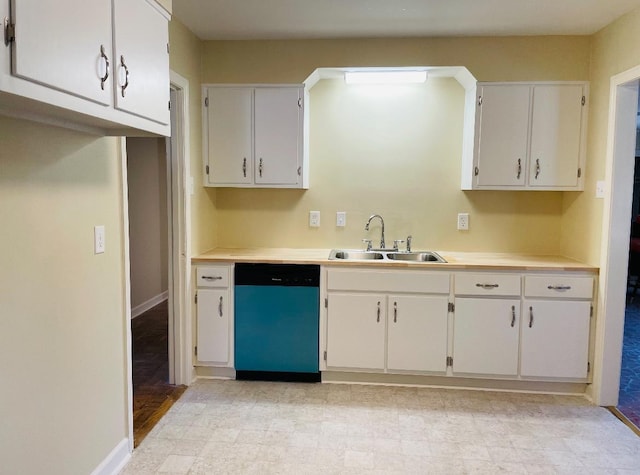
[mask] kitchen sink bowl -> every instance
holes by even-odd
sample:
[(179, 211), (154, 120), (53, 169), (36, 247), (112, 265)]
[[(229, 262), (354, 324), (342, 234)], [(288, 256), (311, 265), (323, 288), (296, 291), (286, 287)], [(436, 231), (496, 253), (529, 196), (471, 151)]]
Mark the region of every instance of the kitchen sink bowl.
[(437, 254), (433, 252), (427, 251), (420, 252), (396, 252), (387, 254), (387, 258), (391, 260), (405, 261), (424, 262), (446, 262), (442, 257)]
[(351, 250), (333, 249), (329, 256), (329, 260), (347, 260), (351, 261), (364, 260), (391, 261), (424, 262), (438, 262), (442, 263), (446, 262), (443, 258), (436, 253), (429, 251), (407, 252), (388, 250), (374, 250), (370, 251), (360, 250)]
[(353, 250), (333, 250), (328, 258), (331, 260), (384, 260), (384, 255), (379, 252)]

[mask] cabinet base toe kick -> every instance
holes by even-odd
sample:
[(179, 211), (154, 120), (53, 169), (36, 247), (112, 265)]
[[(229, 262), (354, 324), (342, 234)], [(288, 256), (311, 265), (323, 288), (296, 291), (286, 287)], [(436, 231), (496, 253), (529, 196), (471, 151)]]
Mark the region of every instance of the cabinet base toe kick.
[(322, 383), (330, 383), (345, 384), (349, 383), (383, 385), (414, 386), (427, 388), (484, 390), (495, 391), (513, 391), (524, 392), (581, 395), (585, 393), (588, 386), (588, 382), (567, 382), (500, 379), (454, 377), (448, 376), (433, 376), (398, 374), (389, 374), (334, 371), (322, 371)]

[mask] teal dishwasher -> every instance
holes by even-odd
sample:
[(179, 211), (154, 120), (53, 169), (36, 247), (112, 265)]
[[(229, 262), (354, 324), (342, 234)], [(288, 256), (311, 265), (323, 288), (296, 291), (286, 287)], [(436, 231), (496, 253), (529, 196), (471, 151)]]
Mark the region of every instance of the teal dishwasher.
[(236, 378), (243, 380), (263, 380), (312, 382), (320, 381), (319, 365), (319, 283), (320, 267), (315, 265), (237, 263), (235, 267), (235, 293), (234, 310), (235, 358)]

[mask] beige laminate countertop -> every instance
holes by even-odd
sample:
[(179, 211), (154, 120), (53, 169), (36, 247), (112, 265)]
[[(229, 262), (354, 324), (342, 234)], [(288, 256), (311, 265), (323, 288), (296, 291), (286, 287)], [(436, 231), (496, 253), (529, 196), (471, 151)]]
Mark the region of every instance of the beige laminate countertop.
[(448, 251), (435, 251), (447, 261), (446, 263), (424, 262), (407, 262), (387, 261), (329, 260), (330, 249), (265, 248), (237, 249), (225, 249), (221, 248), (211, 250), (192, 258), (192, 263), (197, 264), (223, 262), (227, 263), (236, 262), (312, 264), (316, 264), (328, 266), (366, 266), (396, 268), (438, 268), (461, 269), (494, 270), (578, 271), (598, 273), (600, 268), (561, 256), (545, 255), (533, 255), (513, 253), (454, 252)]

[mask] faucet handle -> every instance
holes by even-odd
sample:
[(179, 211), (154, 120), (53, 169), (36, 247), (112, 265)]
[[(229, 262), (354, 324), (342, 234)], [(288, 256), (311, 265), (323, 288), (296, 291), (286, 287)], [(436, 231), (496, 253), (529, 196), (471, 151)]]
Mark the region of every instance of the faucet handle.
[(362, 242), (366, 244), (366, 251), (371, 251), (372, 249), (372, 240), (370, 239), (362, 239)]
[(393, 249), (396, 251), (400, 250), (399, 249), (399, 244), (403, 243), (406, 241), (404, 240), (394, 240)]
[(411, 249), (412, 235), (409, 235), (406, 239), (406, 250), (407, 252), (411, 252)]

